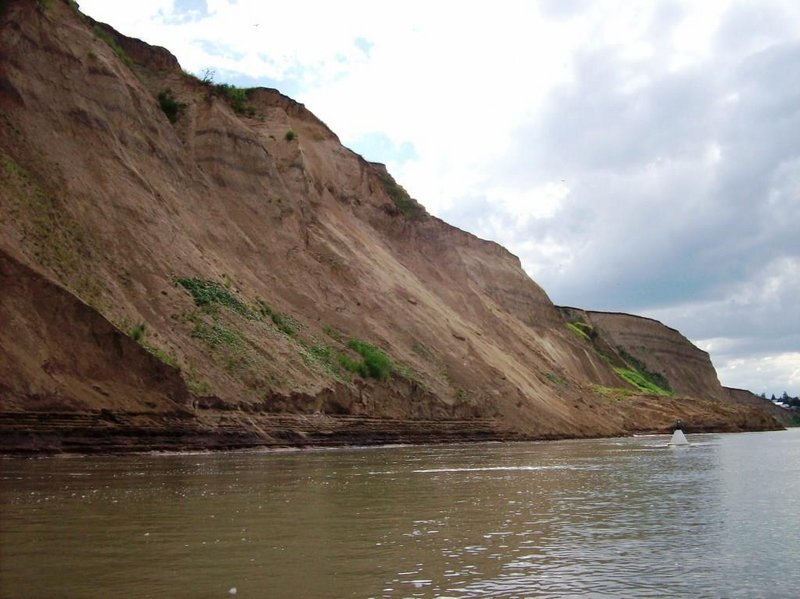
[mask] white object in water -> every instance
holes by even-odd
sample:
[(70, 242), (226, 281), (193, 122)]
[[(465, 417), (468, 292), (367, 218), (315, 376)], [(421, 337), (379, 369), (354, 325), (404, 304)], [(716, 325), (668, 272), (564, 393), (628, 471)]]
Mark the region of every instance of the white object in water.
[(671, 439), (669, 443), (670, 446), (688, 446), (689, 443), (681, 429), (676, 429), (673, 434)]

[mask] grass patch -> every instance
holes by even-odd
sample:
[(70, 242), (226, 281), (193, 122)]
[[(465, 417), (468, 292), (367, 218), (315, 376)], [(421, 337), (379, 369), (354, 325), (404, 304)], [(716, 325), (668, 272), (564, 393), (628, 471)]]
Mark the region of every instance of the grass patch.
[(327, 324), (322, 327), (323, 332), (328, 336), (334, 340), (340, 343), (345, 344), (345, 337), (343, 333), (331, 325)]
[(242, 333), (220, 319), (223, 314), (206, 314), (196, 311), (187, 318), (195, 325), (189, 336), (203, 342), (210, 350), (209, 354), (215, 363), (219, 365), (230, 374), (241, 372), (243, 368), (251, 364), (249, 346), (246, 339)]
[(379, 175), (384, 190), (399, 210), (408, 218), (412, 220), (422, 220), (427, 216), (427, 212), (419, 203), (412, 199), (406, 190), (400, 185), (395, 180), (388, 172), (380, 172)]
[(411, 346), (411, 350), (416, 354), (428, 362), (435, 362), (436, 358), (431, 350), (423, 343), (415, 341)]
[(619, 354), (625, 362), (635, 370), (648, 381), (657, 387), (667, 391), (671, 394), (672, 390), (668, 380), (663, 374), (652, 372), (647, 369), (646, 365), (623, 349), (617, 348)]
[(593, 390), (604, 398), (613, 401), (624, 401), (634, 395), (634, 391), (626, 388), (613, 387), (609, 387), (601, 385), (591, 385)]
[(360, 359), (356, 359), (341, 351), (336, 351), (328, 346), (313, 346), (309, 349), (320, 362), (332, 366), (335, 372), (336, 366), (346, 371), (365, 378), (372, 378), (383, 381), (388, 380), (393, 372), (410, 381), (418, 381), (419, 377), (414, 371), (407, 367), (395, 363), (384, 351), (373, 345), (360, 339), (352, 338), (347, 339), (343, 332), (330, 325), (323, 325), (323, 332), (336, 342), (344, 345), (358, 355)]
[(562, 377), (552, 372), (546, 372), (545, 377), (550, 381), (561, 387), (568, 387), (569, 385), (568, 381)]
[(199, 396), (204, 396), (210, 394), (210, 386), (206, 382), (191, 376), (185, 380), (188, 390), (193, 394)]
[(104, 30), (99, 24), (94, 27), (94, 32), (95, 36), (107, 44), (112, 50), (117, 57), (129, 67), (133, 67), (133, 61), (122, 48), (110, 33)]
[(13, 223), (24, 239), (23, 250), (27, 256), (40, 265), (51, 269), (59, 276), (59, 280), (90, 305), (96, 306), (102, 296), (103, 288), (97, 277), (94, 267), (94, 243), (89, 231), (67, 210), (69, 203), (59, 195), (64, 191), (55, 192), (56, 184), (45, 186), (46, 178), (29, 172), (21, 166), (0, 148), (0, 186), (7, 195), (0, 210), (0, 221), (7, 219)]
[(671, 390), (664, 389), (649, 380), (639, 372), (630, 368), (618, 367), (612, 367), (616, 374), (642, 392), (662, 396), (670, 396), (673, 394)]
[(392, 371), (398, 375), (403, 378), (410, 381), (420, 382), (420, 378), (417, 372), (411, 368), (407, 366), (400, 364), (392, 364)]
[(591, 342), (597, 337), (597, 332), (588, 324), (580, 320), (574, 320), (566, 323), (567, 328), (580, 338), (585, 340)]
[(315, 343), (309, 345), (300, 341), (301, 347), (301, 356), (306, 364), (312, 367), (323, 371), (337, 380), (344, 382), (347, 378), (343, 376), (343, 370), (338, 359), (338, 353), (331, 347), (323, 344)]
[(273, 312), (271, 315), (271, 319), (273, 323), (278, 330), (286, 335), (291, 337), (295, 336), (302, 326), (300, 322), (288, 315), (277, 312)]
[(314, 344), (308, 347), (308, 353), (312, 356), (320, 363), (328, 365), (333, 364), (333, 358), (334, 354), (333, 349), (329, 346), (318, 344)]
[(294, 337), (304, 326), (298, 320), (291, 316), (274, 310), (262, 300), (258, 299), (256, 302), (257, 310), (261, 316), (272, 321), (273, 325), (281, 332), (290, 337)]
[(365, 378), (374, 378), (380, 380), (387, 380), (393, 371), (393, 365), (391, 360), (388, 355), (378, 348), (373, 345), (361, 340), (353, 338), (348, 341), (348, 347), (360, 355), (362, 359), (360, 361), (354, 360), (343, 354), (338, 355), (339, 362), (342, 367)]
[(196, 319), (194, 328), (190, 336), (203, 341), (212, 348), (228, 347), (233, 348), (239, 348), (242, 344), (243, 340), (240, 334), (227, 327), (222, 323), (215, 321), (209, 324), (200, 319)]
[(175, 369), (180, 371), (181, 367), (176, 356), (169, 352), (151, 344), (145, 341), (146, 327), (145, 323), (139, 323), (131, 328), (130, 333), (130, 337), (149, 353), (163, 363)]
[(260, 320), (259, 314), (234, 295), (229, 289), (215, 281), (196, 278), (181, 277), (174, 281), (190, 293), (196, 305), (202, 308), (211, 309), (222, 306), (250, 320)]
[(140, 341), (141, 346), (148, 352), (163, 363), (175, 369), (180, 371), (181, 367), (175, 355), (158, 347), (151, 345), (143, 341)]

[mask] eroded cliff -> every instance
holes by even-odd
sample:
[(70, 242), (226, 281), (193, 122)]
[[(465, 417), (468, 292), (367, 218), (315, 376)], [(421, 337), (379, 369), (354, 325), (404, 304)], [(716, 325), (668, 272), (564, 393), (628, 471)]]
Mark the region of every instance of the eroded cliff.
[[(625, 382), (597, 348), (576, 336), (544, 291), (523, 272), (518, 259), (499, 245), (478, 239), (427, 214), (384, 169), (343, 147), (333, 132), (303, 106), (271, 89), (243, 90), (202, 81), (183, 72), (169, 52), (120, 35), (78, 13), (68, 2), (17, 1), (7, 2), (0, 18), (0, 243), (6, 280), (2, 318), (15, 326), (1, 338), (7, 377), (1, 391), (5, 425), (28, 433), (27, 446), (35, 445), (37, 401), (46, 395), (50, 411), (117, 418), (118, 431), (106, 428), (104, 447), (236, 446), (261, 444), (593, 436), (665, 428), (680, 415), (728, 429), (775, 426), (750, 407), (719, 406), (720, 397), (705, 393), (704, 381), (676, 371), (673, 389), (696, 400), (647, 396)], [(49, 435), (48, 449), (77, 434), (67, 427)], [(642, 363), (657, 369), (632, 341), (621, 340)], [(123, 347), (121, 354), (91, 332), (101, 329)], [(618, 387), (636, 391), (621, 402), (604, 391)], [(625, 331), (597, 322), (615, 340)], [(95, 359), (69, 362), (67, 354), (95, 355)], [(46, 364), (64, 363), (56, 378)], [(47, 291), (33, 302), (32, 285)], [(156, 436), (162, 414), (173, 414)]]

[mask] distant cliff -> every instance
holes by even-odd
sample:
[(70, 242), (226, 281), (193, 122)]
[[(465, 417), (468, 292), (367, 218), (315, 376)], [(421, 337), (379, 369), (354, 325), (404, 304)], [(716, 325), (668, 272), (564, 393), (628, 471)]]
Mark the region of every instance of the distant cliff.
[(678, 331), (652, 319), (635, 315), (564, 308), (567, 319), (584, 319), (606, 343), (612, 353), (622, 361), (631, 363), (636, 367), (661, 379), (663, 386), (679, 395), (690, 395), (717, 400), (722, 399), (725, 395), (708, 353), (696, 347)]
[(771, 401), (761, 397), (747, 390), (726, 387), (722, 387), (728, 401), (732, 403), (757, 407), (770, 415), (783, 426), (789, 426), (795, 423), (798, 419), (797, 412), (776, 405)]
[[(760, 409), (726, 402), (706, 355), (663, 327), (586, 312), (584, 325), (570, 321), (523, 271), (517, 258), (499, 245), (479, 239), (428, 214), (381, 165), (371, 163), (342, 146), (334, 133), (302, 105), (272, 89), (239, 89), (186, 75), (169, 51), (128, 38), (80, 14), (71, 3), (10, 0), (0, 12), (0, 248), (3, 275), (0, 422), (4, 450), (94, 450), (574, 437), (624, 434), (642, 430), (665, 430), (679, 417), (703, 430), (735, 430), (776, 427)], [(636, 383), (641, 375), (655, 376), (656, 387)], [(660, 393), (658, 374), (668, 380), (669, 391)]]

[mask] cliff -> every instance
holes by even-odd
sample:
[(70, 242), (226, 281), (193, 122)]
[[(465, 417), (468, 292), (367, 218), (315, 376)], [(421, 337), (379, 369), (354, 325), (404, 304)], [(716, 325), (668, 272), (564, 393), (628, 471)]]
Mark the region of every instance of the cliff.
[[(500, 438), (544, 438), (609, 435), (666, 428), (677, 417), (695, 417), (699, 427), (729, 429), (775, 427), (775, 423), (751, 407), (725, 405), (690, 376), (697, 364), (669, 375), (675, 389), (692, 398), (652, 396), (627, 382), (597, 348), (575, 335), (567, 320), (508, 251), (427, 215), (381, 165), (370, 163), (341, 145), (335, 134), (302, 105), (272, 89), (243, 90), (200, 80), (183, 72), (170, 52), (126, 37), (78, 13), (69, 2), (6, 1), (0, 20), (0, 244), (4, 283), (2, 345), (4, 383), (0, 390), (5, 449), (99, 450)], [(630, 345), (631, 355), (657, 369), (646, 353), (645, 336)], [(608, 389), (626, 387), (625, 402), (609, 396)], [(69, 414), (54, 424), (50, 415)]]
[(621, 364), (627, 363), (635, 368), (651, 375), (667, 389), (677, 394), (697, 396), (717, 400), (722, 399), (725, 395), (708, 353), (698, 348), (679, 332), (656, 320), (630, 314), (590, 311), (571, 308), (561, 308), (568, 319), (579, 319), (588, 324), (606, 344), (608, 353), (614, 355)]

